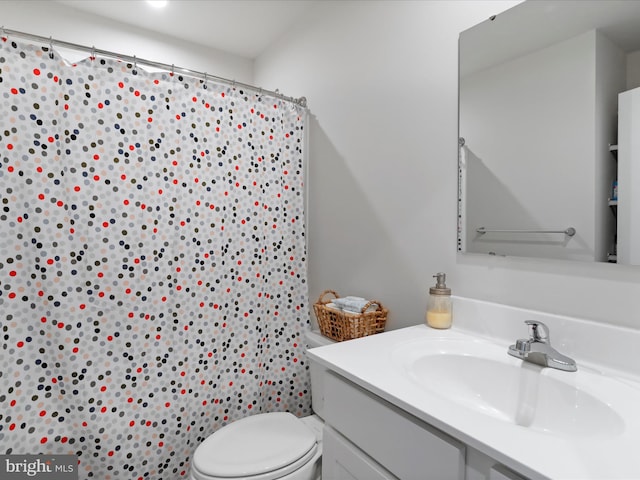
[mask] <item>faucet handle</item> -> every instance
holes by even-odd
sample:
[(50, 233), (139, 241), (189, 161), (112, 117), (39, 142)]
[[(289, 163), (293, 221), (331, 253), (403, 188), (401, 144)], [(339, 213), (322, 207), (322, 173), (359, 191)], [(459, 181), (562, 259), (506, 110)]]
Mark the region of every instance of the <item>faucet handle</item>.
[(548, 327), (542, 322), (538, 321), (530, 320), (526, 320), (525, 322), (530, 328), (530, 336), (531, 340), (544, 343), (550, 343), (550, 335)]

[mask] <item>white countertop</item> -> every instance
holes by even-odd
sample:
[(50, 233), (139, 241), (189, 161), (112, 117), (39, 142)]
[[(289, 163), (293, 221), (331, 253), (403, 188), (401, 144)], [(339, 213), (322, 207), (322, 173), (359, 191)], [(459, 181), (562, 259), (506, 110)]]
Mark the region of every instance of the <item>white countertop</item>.
[[(309, 350), (309, 355), (317, 362), (413, 415), (522, 474), (533, 479), (640, 479), (640, 410), (640, 384), (631, 371), (624, 371), (620, 380), (621, 390), (607, 388), (608, 383), (617, 370), (610, 365), (605, 365), (601, 371), (606, 371), (604, 385), (608, 391), (603, 398), (622, 414), (622, 427), (615, 432), (610, 432), (568, 436), (545, 431), (534, 430), (478, 413), (430, 391), (400, 372), (396, 358), (402, 355), (403, 345), (425, 338), (440, 338), (474, 342), (489, 342), (503, 346), (505, 356), (510, 342), (498, 336), (487, 338), (487, 327), (477, 323), (482, 334), (458, 327), (454, 315), (454, 326), (448, 330), (437, 330), (420, 325)], [(580, 356), (575, 356), (579, 366), (575, 374), (545, 368), (545, 375), (586, 375), (587, 370), (593, 374), (594, 359), (584, 359), (581, 364)], [(458, 298), (460, 314), (470, 305), (462, 306), (466, 301), (474, 304), (472, 311), (477, 313), (476, 302)], [(526, 337), (526, 326), (512, 326), (522, 337)], [(553, 335), (554, 319), (544, 318)], [(577, 328), (570, 319), (562, 318), (563, 325)], [(467, 318), (459, 320), (462, 327), (469, 324)], [(562, 353), (576, 355), (576, 352), (567, 352), (558, 348)], [(622, 331), (618, 333), (628, 336), (630, 332)], [(559, 344), (567, 344), (560, 336)], [(521, 319), (517, 317), (514, 321), (518, 325)], [(638, 396), (627, 394), (638, 391)], [(492, 308), (496, 305), (486, 304)]]

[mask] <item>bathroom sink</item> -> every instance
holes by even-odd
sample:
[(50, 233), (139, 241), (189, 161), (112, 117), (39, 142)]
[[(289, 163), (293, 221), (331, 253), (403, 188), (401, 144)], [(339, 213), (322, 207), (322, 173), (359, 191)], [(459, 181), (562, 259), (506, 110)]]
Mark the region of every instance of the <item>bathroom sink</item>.
[[(428, 426), (470, 448), (466, 457), (468, 472), (480, 465), (487, 470), (491, 464), (488, 459), (533, 480), (587, 480), (640, 479), (637, 446), (640, 442), (640, 351), (636, 348), (640, 340), (640, 330), (601, 325), (571, 318), (457, 298), (456, 320), (450, 329), (438, 330), (421, 324), (311, 350), (310, 355), (334, 374), (356, 385), (373, 398), (379, 398), (402, 411), (419, 426)], [(509, 355), (509, 346), (526, 335), (527, 329), (521, 324), (527, 318), (550, 326), (553, 348), (577, 361), (577, 371), (571, 372), (541, 366)], [(351, 406), (356, 397), (343, 399)], [(371, 436), (379, 424), (372, 423)]]
[[(458, 340), (446, 337), (412, 340), (397, 347), (392, 354), (392, 363), (414, 384), (443, 400), (454, 403), (488, 417), (520, 427), (552, 435), (570, 437), (601, 436), (617, 436), (625, 430), (623, 418), (614, 406), (615, 392), (632, 390), (627, 385), (588, 369), (579, 367), (577, 372), (565, 372), (535, 365), (507, 355), (507, 347), (486, 341)], [(640, 400), (640, 392), (634, 392)]]

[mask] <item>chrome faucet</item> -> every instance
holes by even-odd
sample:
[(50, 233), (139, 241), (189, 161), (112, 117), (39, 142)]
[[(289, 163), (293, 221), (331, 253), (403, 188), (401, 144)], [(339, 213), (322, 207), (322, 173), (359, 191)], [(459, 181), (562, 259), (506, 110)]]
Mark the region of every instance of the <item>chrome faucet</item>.
[(532, 363), (543, 366), (571, 372), (575, 372), (577, 369), (576, 363), (573, 359), (561, 354), (551, 347), (549, 329), (544, 323), (538, 321), (526, 320), (525, 322), (530, 328), (530, 339), (518, 339), (515, 344), (509, 347), (508, 353), (513, 356)]

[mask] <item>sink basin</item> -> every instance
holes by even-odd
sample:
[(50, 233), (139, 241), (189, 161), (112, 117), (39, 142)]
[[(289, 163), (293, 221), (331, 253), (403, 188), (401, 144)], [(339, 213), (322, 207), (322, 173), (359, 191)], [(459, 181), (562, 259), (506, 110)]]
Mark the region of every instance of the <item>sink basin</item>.
[[(555, 435), (584, 437), (592, 435), (613, 436), (621, 434), (625, 427), (624, 421), (607, 396), (607, 392), (611, 393), (614, 380), (578, 366), (578, 372), (565, 372), (535, 365), (507, 355), (507, 347), (485, 341), (458, 340), (450, 338), (430, 338), (408, 342), (393, 351), (392, 361), (409, 380), (423, 389), (436, 396), (492, 418), (524, 428)], [(619, 382), (614, 387), (627, 387)]]

